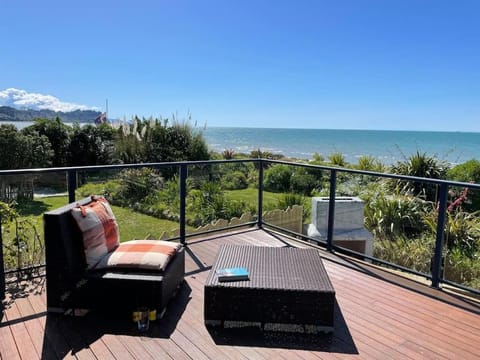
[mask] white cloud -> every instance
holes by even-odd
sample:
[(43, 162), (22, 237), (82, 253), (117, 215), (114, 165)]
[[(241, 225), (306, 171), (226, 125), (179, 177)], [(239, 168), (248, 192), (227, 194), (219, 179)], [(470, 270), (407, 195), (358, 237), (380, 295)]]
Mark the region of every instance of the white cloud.
[(98, 108), (82, 105), (64, 102), (57, 98), (51, 95), (45, 95), (37, 93), (28, 93), (27, 91), (13, 88), (10, 88), (0, 91), (0, 106), (9, 106), (21, 109), (28, 108), (28, 109), (41, 110), (50, 109), (48, 110), (67, 112), (78, 110), (98, 110)]

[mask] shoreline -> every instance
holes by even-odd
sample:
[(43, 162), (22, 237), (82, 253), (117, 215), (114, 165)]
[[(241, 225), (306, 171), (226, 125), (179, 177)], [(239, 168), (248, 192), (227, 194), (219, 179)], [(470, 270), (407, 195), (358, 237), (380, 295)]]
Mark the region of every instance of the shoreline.
[(355, 164), (362, 156), (370, 156), (386, 165), (391, 165), (407, 159), (418, 151), (453, 165), (459, 164), (475, 158), (480, 159), (480, 133), (403, 131), (367, 130), (278, 129), (236, 128), (225, 128), (208, 128), (203, 131), (203, 135), (208, 145), (210, 150), (221, 153), (225, 150), (230, 149), (237, 153), (243, 153), (247, 154), (255, 150), (267, 151), (274, 154), (281, 154), (289, 158), (304, 159), (311, 159), (316, 152), (325, 158), (336, 153), (341, 153), (349, 164)]

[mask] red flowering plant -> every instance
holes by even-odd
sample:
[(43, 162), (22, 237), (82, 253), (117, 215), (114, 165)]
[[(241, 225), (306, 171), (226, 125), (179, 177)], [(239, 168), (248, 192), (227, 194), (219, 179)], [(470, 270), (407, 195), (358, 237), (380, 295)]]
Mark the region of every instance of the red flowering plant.
[(468, 255), (472, 255), (480, 249), (480, 222), (478, 216), (480, 211), (469, 212), (464, 210), (464, 205), (469, 204), (469, 198), (471, 191), (468, 187), (465, 187), (459, 194), (452, 190), (449, 193), (452, 198), (447, 208), (446, 216), (445, 234), (446, 244), (449, 249), (456, 248), (460, 249), (463, 254)]
[[(462, 211), (462, 207), (463, 203), (467, 201), (469, 192), (471, 190), (467, 187), (465, 187), (458, 197), (453, 201), (452, 200), (447, 209), (448, 212), (451, 212), (457, 209)], [(452, 197), (456, 195), (454, 191), (450, 189), (449, 194)]]

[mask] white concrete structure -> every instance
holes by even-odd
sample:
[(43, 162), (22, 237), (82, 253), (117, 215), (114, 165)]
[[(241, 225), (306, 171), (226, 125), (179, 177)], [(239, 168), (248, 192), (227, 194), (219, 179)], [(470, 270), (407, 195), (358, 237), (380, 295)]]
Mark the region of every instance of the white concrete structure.
[[(369, 256), (373, 256), (373, 237), (371, 233), (364, 228), (364, 210), (365, 202), (357, 197), (337, 197), (335, 200), (335, 217), (333, 237), (333, 244), (363, 253)], [(329, 197), (314, 197), (312, 200), (312, 222), (307, 229), (307, 235), (320, 240), (326, 241), (327, 237), (328, 223), (329, 201)]]

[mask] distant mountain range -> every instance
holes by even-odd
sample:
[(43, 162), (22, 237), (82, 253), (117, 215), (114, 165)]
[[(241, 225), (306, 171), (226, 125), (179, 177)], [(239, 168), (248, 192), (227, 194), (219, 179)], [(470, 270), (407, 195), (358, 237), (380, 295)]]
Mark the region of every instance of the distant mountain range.
[(98, 116), (101, 115), (101, 112), (90, 110), (77, 110), (70, 112), (58, 112), (51, 110), (33, 110), (29, 109), (21, 110), (6, 106), (0, 106), (0, 121), (9, 121), (13, 122), (18, 121), (32, 121), (37, 118), (55, 119), (57, 116), (64, 122), (93, 123)]

